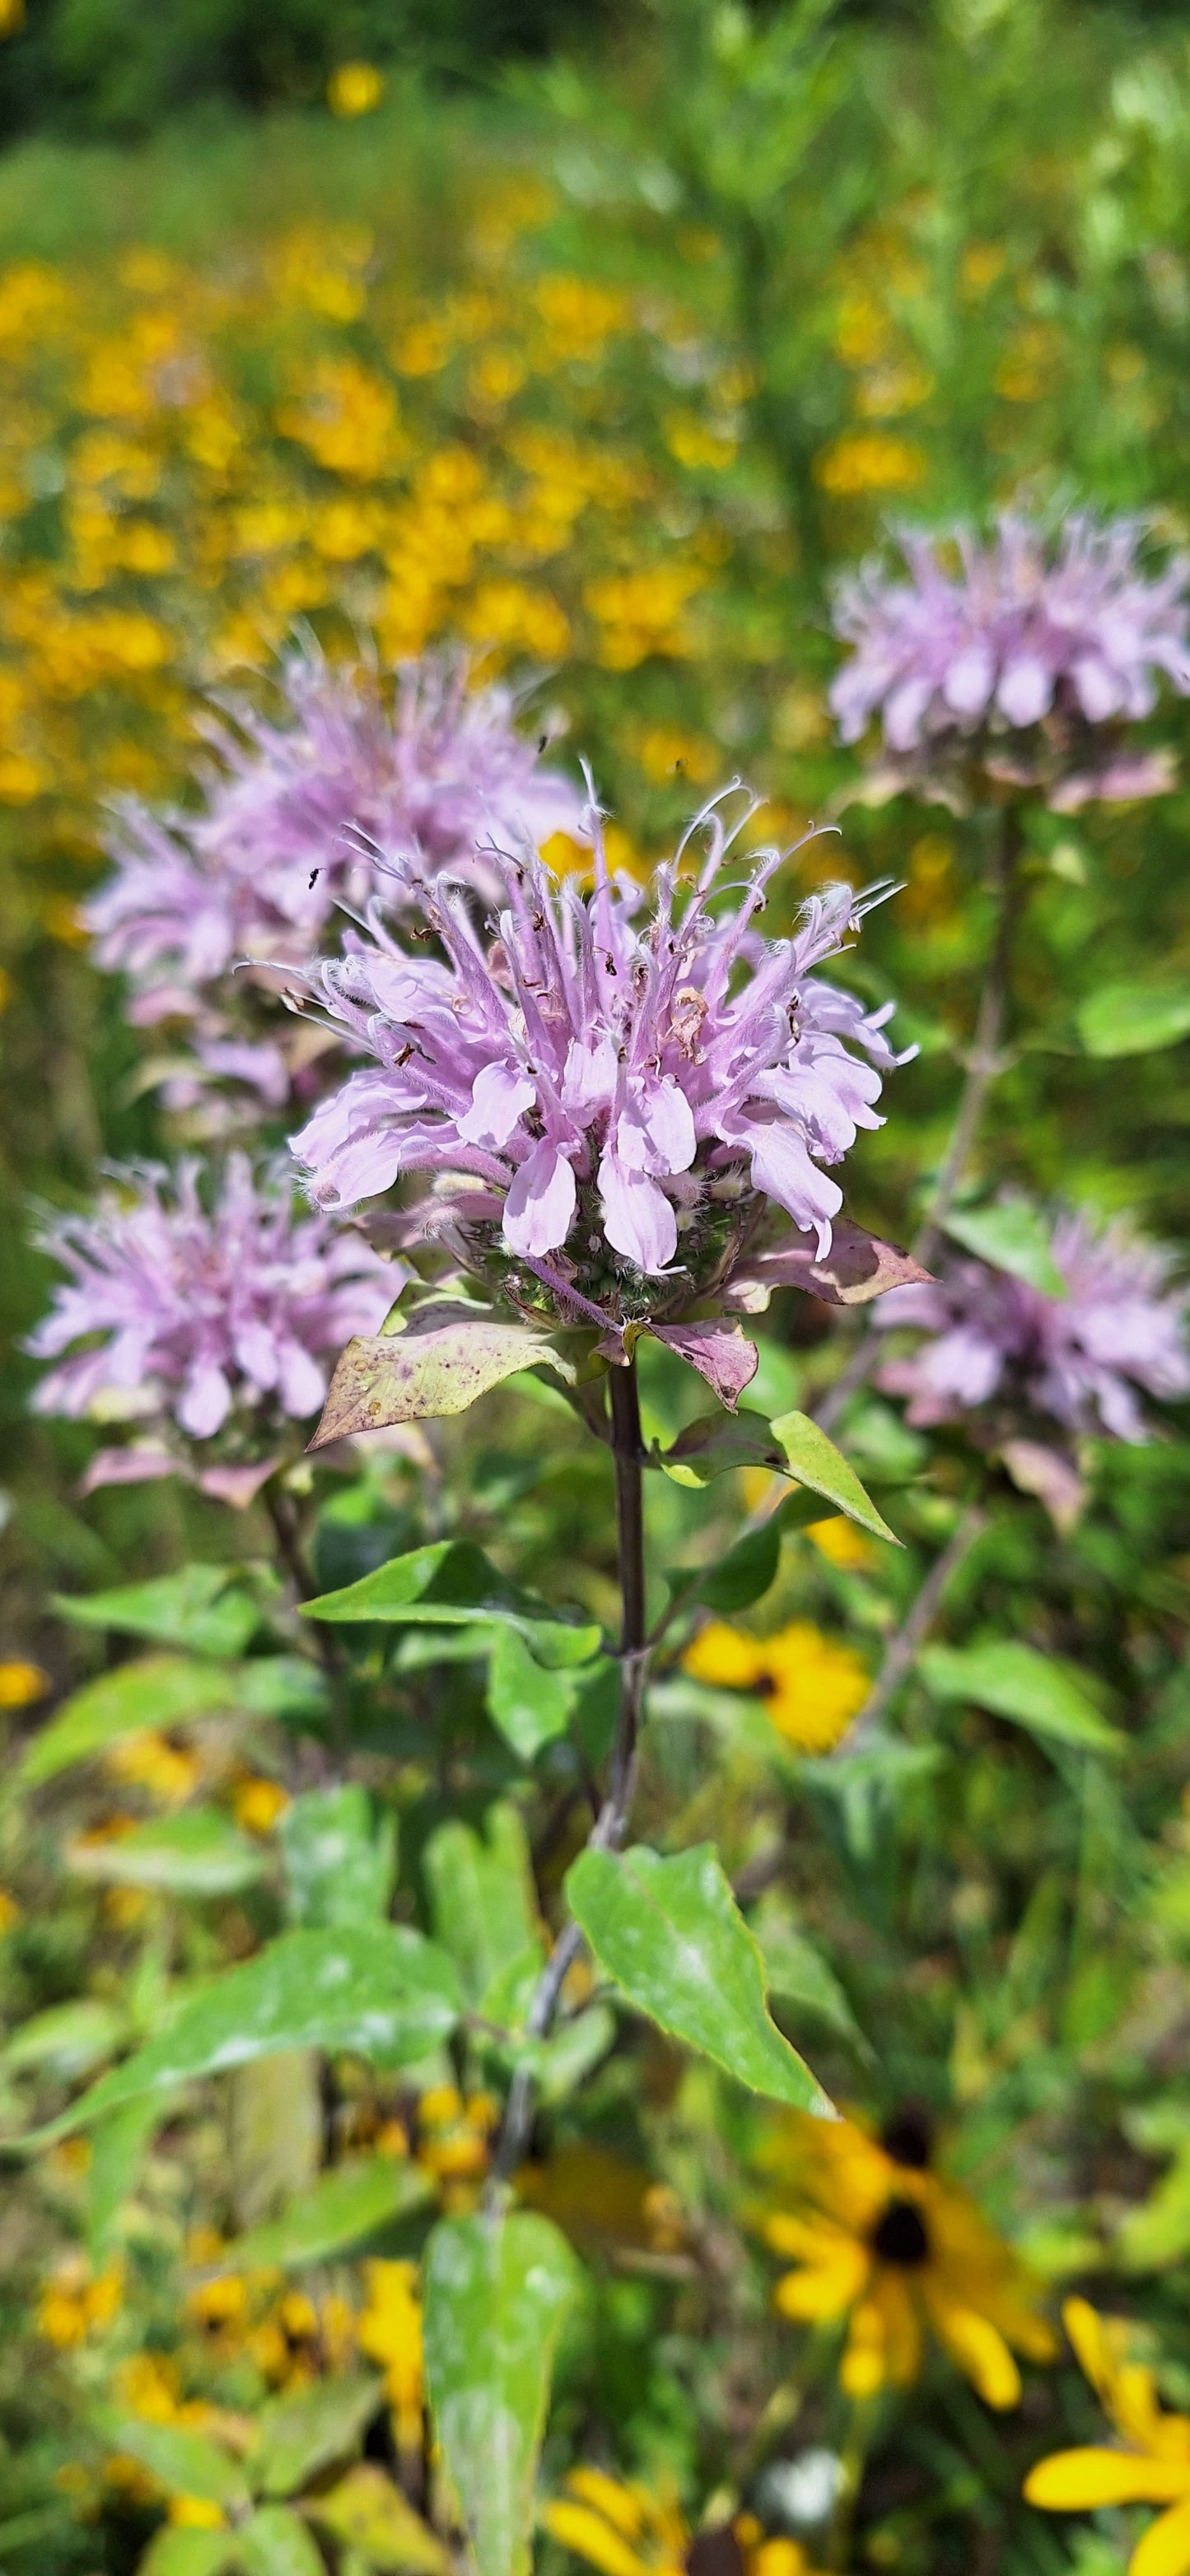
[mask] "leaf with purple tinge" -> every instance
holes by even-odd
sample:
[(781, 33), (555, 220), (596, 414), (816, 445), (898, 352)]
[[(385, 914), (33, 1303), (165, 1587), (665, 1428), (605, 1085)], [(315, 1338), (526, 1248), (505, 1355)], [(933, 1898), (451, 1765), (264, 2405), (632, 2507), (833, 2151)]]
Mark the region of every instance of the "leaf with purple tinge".
[(523, 1325), (445, 1305), (424, 1309), (400, 1332), (351, 1340), (340, 1357), (310, 1449), (317, 1450), (343, 1437), (401, 1423), (462, 1413), (482, 1394), (516, 1373), (534, 1366), (549, 1366), (569, 1385), (577, 1372), (546, 1336)]
[(927, 1282), (931, 1275), (905, 1251), (848, 1221), (835, 1221), (830, 1254), (819, 1259), (815, 1235), (792, 1229), (769, 1247), (746, 1255), (728, 1283), (723, 1301), (732, 1309), (751, 1314), (766, 1310), (774, 1288), (796, 1286), (831, 1305), (850, 1306), (866, 1303), (897, 1286)]
[(756, 1374), (760, 1355), (736, 1323), (710, 1321), (673, 1326), (651, 1325), (651, 1335), (697, 1370), (729, 1411), (735, 1412), (738, 1398)]

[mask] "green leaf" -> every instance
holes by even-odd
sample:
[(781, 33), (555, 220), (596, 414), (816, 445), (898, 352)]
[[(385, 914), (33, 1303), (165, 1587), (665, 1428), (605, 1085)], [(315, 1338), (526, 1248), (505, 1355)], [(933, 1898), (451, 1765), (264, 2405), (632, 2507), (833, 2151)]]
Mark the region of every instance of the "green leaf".
[(394, 1424), (459, 1414), (492, 1388), (524, 1368), (551, 1367), (566, 1383), (576, 1383), (577, 1371), (544, 1334), (486, 1313), (439, 1305), (424, 1308), (403, 1330), (351, 1340), (337, 1363), (323, 1413), (309, 1448), (315, 1449), (347, 1436)]
[(784, 2003), (813, 2016), (869, 2057), (872, 2053), (841, 1984), (810, 1938), (799, 1928), (788, 1900), (774, 1889), (758, 1903), (749, 1926), (760, 1947), (769, 1993)]
[(303, 1615), (338, 1622), (388, 1622), (405, 1625), (473, 1626), (478, 1622), (508, 1624), (520, 1633), (538, 1661), (553, 1669), (587, 1663), (602, 1642), (596, 1625), (570, 1623), (505, 1577), (472, 1541), (443, 1540), (398, 1557), (353, 1584), (303, 1605)]
[(87, 2243), (93, 2268), (101, 2269), (118, 2238), (121, 2208), (134, 2191), (143, 2148), (160, 2115), (160, 2106), (152, 2097), (131, 2104), (98, 2125), (94, 2133), (85, 2186)]
[(1012, 1195), (981, 1208), (964, 1208), (953, 1211), (946, 1221), (946, 1232), (967, 1250), (1049, 1297), (1066, 1298), (1066, 1282), (1054, 1263), (1051, 1246), (1052, 1230), (1040, 1212), (1026, 1199)]
[(278, 2217), (253, 2228), (228, 2246), (219, 2268), (276, 2267), (289, 2270), (326, 2262), (432, 2198), (434, 2185), (421, 2166), (402, 2159), (378, 2155), (327, 2170)]
[(230, 2530), (193, 2528), (166, 2523), (158, 2529), (137, 2565), (137, 2576), (223, 2576), (223, 2571), (239, 2567), (238, 2535)]
[(252, 2463), (255, 2482), (262, 2493), (271, 2496), (290, 2496), (316, 2474), (355, 2449), (368, 2422), (377, 2412), (383, 2397), (383, 2381), (371, 2375), (351, 2378), (336, 2377), (317, 2379), (294, 2395), (280, 2395), (267, 2401), (257, 2417), (257, 2442)]
[(1104, 1720), (1091, 1701), (1064, 1667), (1026, 1644), (1011, 1640), (993, 1640), (963, 1649), (928, 1647), (918, 1657), (918, 1671), (932, 1695), (945, 1701), (967, 1701), (1020, 1726), (1044, 1743), (1054, 1742), (1089, 1751), (1119, 1753), (1127, 1740)]
[(430, 2531), (382, 2469), (368, 2460), (355, 2465), (334, 2487), (309, 2498), (304, 2510), (345, 2549), (356, 2552), (375, 2571), (392, 2571), (392, 2576), (449, 2576), (451, 2560), (442, 2542)]
[(0, 2069), (7, 2074), (48, 2067), (65, 2079), (77, 2078), (114, 2052), (126, 2034), (127, 2014), (100, 1998), (81, 1998), (45, 2009), (29, 2018), (11, 2033), (0, 2053)]
[(1077, 1032), (1088, 1055), (1103, 1059), (1119, 1058), (1164, 1048), (1190, 1035), (1190, 984), (1169, 982), (1140, 983), (1132, 982), (1108, 986), (1088, 997), (1077, 1011)]
[(319, 2054), (311, 2048), (277, 2050), (233, 2069), (226, 2080), (225, 2104), (228, 2180), (236, 2224), (245, 2230), (263, 2222), (312, 2186), (321, 2166), (325, 2141), (325, 2110)]
[(759, 1947), (744, 1923), (711, 1843), (665, 1858), (641, 1845), (622, 1855), (588, 1848), (571, 1867), (565, 1883), (567, 1899), (598, 1964), (634, 2006), (752, 2090), (803, 2109), (829, 2114), (829, 2105), (808, 2069), (773, 2024), (766, 2009), (763, 1967)]
[(530, 1652), (521, 1634), (507, 1625), (497, 1630), (490, 1654), (486, 1700), (488, 1712), (506, 1742), (524, 1764), (530, 1764), (544, 1746), (567, 1732), (582, 1692), (601, 1669), (593, 1663), (576, 1672), (548, 1670)]
[(130, 1734), (187, 1723), (235, 1706), (237, 1669), (163, 1654), (127, 1663), (89, 1683), (70, 1696), (32, 1742), (15, 1772), (13, 1786), (24, 1790), (41, 1784), (75, 1763), (89, 1758)]
[(293, 1800), (278, 1822), (277, 1839), (284, 1858), (289, 1912), (295, 1923), (308, 1926), (365, 1925), (386, 1917), (396, 1877), (396, 1818), (388, 1811), (377, 1821), (369, 1792), (361, 1783), (347, 1783), (337, 1787), (307, 1792)]
[(261, 1622), (258, 1607), (245, 1590), (235, 1587), (235, 1569), (219, 1565), (189, 1564), (170, 1576), (87, 1596), (54, 1596), (52, 1605), (60, 1617), (75, 1625), (140, 1635), (182, 1651), (227, 1659), (239, 1657)]
[(328, 1707), (328, 1689), (324, 1674), (306, 1656), (296, 1655), (253, 1656), (239, 1666), (234, 1682), (234, 1705), (245, 1713), (287, 1720), (317, 1719)]
[(241, 2466), (207, 2436), (179, 2425), (152, 2422), (105, 2407), (97, 2411), (97, 2426), (112, 2448), (135, 2458), (169, 2494), (187, 2494), (226, 2508), (243, 2509), (248, 2505), (248, 2491)]
[(439, 1826), (426, 1845), (423, 1864), (435, 1937), (455, 1960), (467, 1999), (479, 2007), (498, 1974), (523, 1956), (536, 1939), (538, 1924), (527, 1837), (518, 1810), (502, 1801), (487, 1810), (484, 1837), (457, 1819)]
[(150, 1819), (111, 1841), (77, 1843), (67, 1847), (66, 1860), (73, 1873), (97, 1883), (160, 1889), (198, 1897), (230, 1894), (256, 1882), (265, 1874), (266, 1862), (259, 1845), (240, 1831), (220, 1809), (198, 1806), (172, 1816)]
[(239, 2529), (235, 2537), (236, 2561), (244, 2576), (325, 2576), (324, 2561), (301, 2516), (285, 2505), (266, 2505)]
[(95, 2121), (136, 2098), (167, 2094), (186, 2082), (244, 2064), (257, 2057), (300, 2046), (355, 2052), (391, 2068), (419, 2061), (449, 2037), (459, 2014), (457, 1973), (447, 1955), (410, 1928), (386, 1924), (333, 1930), (300, 1930), (283, 1935), (257, 1956), (221, 1976), (184, 2001), (165, 2030), (104, 2078), (36, 2137), (38, 2144)]
[(703, 1488), (715, 1478), (740, 1467), (766, 1467), (776, 1472), (785, 1472), (784, 1453), (773, 1439), (771, 1425), (764, 1415), (743, 1410), (732, 1416), (719, 1413), (699, 1417), (681, 1432), (668, 1450), (658, 1455), (656, 1462), (671, 1480), (693, 1489)]
[(758, 1529), (745, 1534), (718, 1560), (705, 1568), (678, 1569), (665, 1575), (672, 1593), (690, 1605), (702, 1604), (725, 1616), (748, 1608), (769, 1589), (776, 1576), (780, 1554), (780, 1526), (774, 1514)]
[(558, 2334), (577, 2287), (577, 2266), (566, 2241), (550, 2221), (531, 2213), (449, 2219), (432, 2231), (425, 2258), (425, 2356), (428, 2388), (447, 2475), (458, 2497), (480, 2576), (529, 2576), (536, 2467), (544, 2428)]
[(821, 1497), (864, 1530), (897, 1546), (901, 1545), (876, 1508), (850, 1465), (821, 1428), (806, 1414), (796, 1411), (778, 1417), (771, 1426), (775, 1439), (780, 1442), (787, 1470), (808, 1493)]

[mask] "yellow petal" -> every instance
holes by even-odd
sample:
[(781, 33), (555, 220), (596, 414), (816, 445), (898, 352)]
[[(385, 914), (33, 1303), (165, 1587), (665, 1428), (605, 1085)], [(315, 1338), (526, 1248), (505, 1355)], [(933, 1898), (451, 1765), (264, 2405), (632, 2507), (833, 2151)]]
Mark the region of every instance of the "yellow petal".
[(543, 2508), (541, 2519), (545, 2527), (555, 2539), (601, 2571), (601, 2576), (647, 2576), (644, 2562), (610, 2526), (591, 2507), (555, 2498)]
[(879, 2307), (874, 2300), (866, 2300), (856, 2307), (851, 2319), (847, 2342), (840, 2365), (840, 2385), (844, 2393), (853, 2399), (861, 2400), (875, 2394), (883, 2387), (887, 2373), (886, 2343), (884, 2321)]
[(846, 2239), (798, 2272), (785, 2275), (774, 2292), (775, 2303), (783, 2314), (802, 2321), (815, 2321), (835, 2317), (852, 2304), (861, 2291), (870, 2265), (865, 2247)]
[(940, 2296), (936, 2289), (926, 2284), (925, 2295), (934, 2327), (945, 2348), (988, 2405), (1001, 2410), (1014, 2406), (1020, 2398), (1020, 2373), (1009, 2349), (995, 2325), (974, 2310)]
[(640, 2499), (633, 2490), (599, 2469), (581, 2466), (569, 2472), (566, 2483), (573, 2495), (600, 2513), (627, 2539), (635, 2539), (641, 2530), (643, 2517)]
[(1185, 2576), (1190, 2567), (1190, 2498), (1159, 2517), (1142, 2538), (1130, 2561), (1129, 2576)]
[(766, 1656), (758, 1641), (722, 1622), (712, 1621), (696, 1637), (683, 1658), (684, 1669), (693, 1678), (718, 1687), (750, 1688), (766, 1669)]
[(1190, 2466), (1101, 2447), (1084, 2447), (1061, 2452), (1039, 2462), (1028, 2475), (1023, 2491), (1028, 2502), (1047, 2510), (1090, 2510), (1103, 2506), (1139, 2501), (1170, 2502), (1190, 2492)]
[(915, 2381), (921, 2368), (922, 2352), (922, 2335), (917, 2311), (904, 2274), (883, 2265), (877, 2272), (873, 2295), (882, 2319), (888, 2377), (894, 2386), (907, 2387)]

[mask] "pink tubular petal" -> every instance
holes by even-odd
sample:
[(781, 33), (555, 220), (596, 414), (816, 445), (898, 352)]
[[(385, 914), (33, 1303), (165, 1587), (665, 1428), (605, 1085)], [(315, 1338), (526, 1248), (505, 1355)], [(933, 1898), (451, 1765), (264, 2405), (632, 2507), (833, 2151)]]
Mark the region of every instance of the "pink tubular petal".
[(516, 1172), (505, 1199), (502, 1232), (507, 1248), (528, 1257), (539, 1257), (561, 1247), (576, 1217), (577, 1193), (574, 1172), (569, 1162), (549, 1140), (542, 1140)]
[(646, 1275), (657, 1275), (671, 1263), (678, 1243), (675, 1209), (652, 1178), (625, 1170), (609, 1151), (601, 1159), (598, 1176), (606, 1237), (614, 1249)]
[(197, 1440), (209, 1437), (220, 1429), (231, 1407), (231, 1388), (222, 1370), (217, 1364), (199, 1362), (192, 1368), (177, 1406), (177, 1418), (181, 1427)]
[(505, 1144), (524, 1111), (534, 1105), (537, 1089), (530, 1079), (506, 1064), (494, 1063), (483, 1068), (476, 1077), (472, 1089), (472, 1106), (457, 1122), (459, 1136), (464, 1141), (498, 1150)]

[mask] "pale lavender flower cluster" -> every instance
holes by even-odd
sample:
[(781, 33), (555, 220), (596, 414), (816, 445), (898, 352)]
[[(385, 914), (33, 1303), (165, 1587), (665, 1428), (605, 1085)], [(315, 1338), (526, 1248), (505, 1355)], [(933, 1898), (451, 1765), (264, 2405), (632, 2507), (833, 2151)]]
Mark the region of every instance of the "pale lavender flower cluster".
[[(370, 943), (310, 970), (307, 986), (326, 1014), (376, 1060), (320, 1107), (292, 1144), (317, 1204), (343, 1209), (386, 1192), (403, 1174), (433, 1173), (470, 1245), (498, 1264), (519, 1261), (561, 1299), (557, 1312), (604, 1319), (715, 1283), (770, 1200), (827, 1249), (842, 1193), (830, 1175), (862, 1128), (876, 1128), (881, 1076), (899, 1062), (883, 1032), (892, 1006), (874, 1012), (811, 970), (840, 949), (875, 896), (835, 885), (810, 898), (792, 937), (766, 941), (757, 926), (781, 852), (764, 853), (714, 908), (717, 879), (752, 805), (726, 830), (717, 798), (692, 825), (673, 863), (657, 868), (648, 898), (625, 876), (610, 880), (593, 807), (594, 891), (555, 877), (536, 855), (493, 857), (503, 901), (482, 935), (464, 898), (444, 883), (425, 888), (407, 862), (393, 862), (394, 891), (417, 939), (433, 933), (440, 955), (401, 946), (372, 907)], [(702, 831), (710, 843), (705, 864), (686, 875), (692, 838)]]
[(131, 799), (119, 809), (111, 849), (116, 872), (84, 910), (101, 967), (126, 974), (133, 988), (129, 1016), (143, 1026), (168, 1016), (196, 1017), (209, 990), (240, 961), (299, 960), (310, 954), (340, 899), (360, 900), (368, 890), (370, 867), (359, 844), (347, 847), (340, 837), (347, 823), (407, 855), (418, 877), (450, 867), (487, 895), (495, 889), (485, 847), (491, 838), (527, 829), (540, 838), (578, 829), (580, 795), (560, 771), (538, 765), (536, 747), (516, 728), (513, 694), (500, 686), (472, 690), (459, 660), (429, 658), (403, 672), (393, 692), (365, 661), (333, 667), (312, 646), (289, 656), (278, 673), (283, 719), (274, 723), (244, 699), (228, 697), (205, 731), (215, 753), (202, 811), (158, 813)]
[(32, 1398), (40, 1413), (117, 1420), (122, 1412), (177, 1427), (193, 1441), (208, 1441), (242, 1415), (269, 1433), (315, 1413), (326, 1391), (327, 1367), (351, 1335), (377, 1331), (407, 1272), (383, 1260), (355, 1234), (335, 1231), (318, 1213), (297, 1215), (284, 1177), (255, 1174), (247, 1156), (236, 1153), (210, 1183), (196, 1159), (183, 1161), (174, 1180), (156, 1166), (121, 1174), (94, 1214), (55, 1217), (40, 1239), (68, 1275), (26, 1347), (39, 1359), (57, 1361)]
[[(925, 755), (1041, 726), (1055, 737), (1048, 750), (1085, 751), (1088, 730), (1150, 715), (1161, 674), (1182, 694), (1190, 692), (1187, 592), (1190, 557), (1179, 554), (1156, 576), (1143, 571), (1139, 553), (1145, 526), (1134, 517), (1102, 522), (1086, 510), (1068, 516), (1056, 538), (1016, 513), (1001, 516), (991, 543), (981, 546), (965, 528), (947, 534), (958, 568), (947, 568), (939, 538), (903, 531), (899, 540), (910, 578), (891, 578), (880, 563), (870, 563), (838, 587), (834, 626), (853, 651), (831, 685), (830, 700), (844, 742), (855, 742), (878, 715), (889, 753), (920, 764)], [(1102, 761), (1080, 776), (1068, 757), (1050, 801), (1070, 808), (1093, 795), (1122, 797), (1154, 792), (1169, 782), (1168, 767), (1135, 756)]]
[(1142, 1441), (1148, 1433), (1137, 1390), (1166, 1401), (1190, 1394), (1190, 1356), (1185, 1337), (1190, 1289), (1170, 1284), (1172, 1257), (1166, 1250), (1139, 1242), (1119, 1224), (1098, 1235), (1084, 1215), (1060, 1218), (1052, 1235), (1052, 1260), (1066, 1287), (1065, 1297), (1054, 1296), (971, 1257), (956, 1258), (935, 1283), (894, 1288), (873, 1311), (877, 1328), (919, 1327), (926, 1336), (912, 1355), (885, 1362), (876, 1380), (885, 1390), (908, 1398), (907, 1420), (926, 1428), (995, 1406), (1012, 1417), (1047, 1415), (1067, 1432), (1105, 1431), (1125, 1441)]

